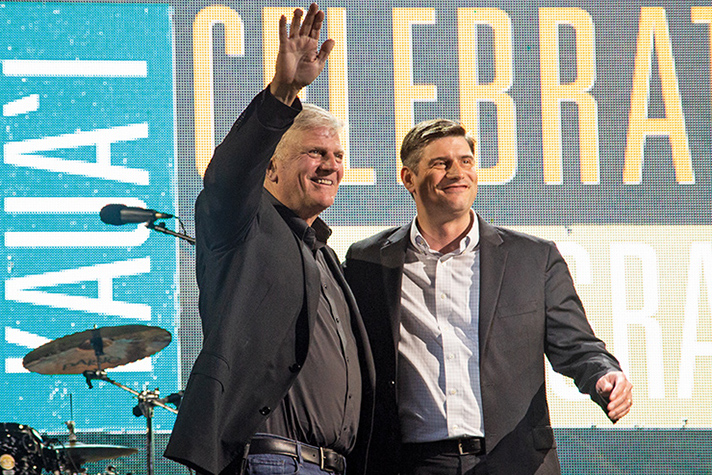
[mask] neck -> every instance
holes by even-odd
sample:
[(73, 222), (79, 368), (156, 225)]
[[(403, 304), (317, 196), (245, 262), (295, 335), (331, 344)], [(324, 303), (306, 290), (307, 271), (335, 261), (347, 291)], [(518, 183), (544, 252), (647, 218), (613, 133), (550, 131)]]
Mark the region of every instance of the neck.
[(291, 205), (281, 194), (279, 189), (272, 184), (269, 180), (265, 180), (264, 187), (275, 198), (282, 204), (290, 209), (301, 218), (310, 226), (314, 223), (321, 211), (313, 210), (305, 210)]
[(473, 214), (468, 209), (468, 212), (453, 219), (443, 220), (439, 220), (425, 214), (424, 215), (418, 214), (417, 221), (418, 228), (432, 250), (433, 249), (444, 254), (457, 249), (462, 238), (468, 234), (474, 224)]

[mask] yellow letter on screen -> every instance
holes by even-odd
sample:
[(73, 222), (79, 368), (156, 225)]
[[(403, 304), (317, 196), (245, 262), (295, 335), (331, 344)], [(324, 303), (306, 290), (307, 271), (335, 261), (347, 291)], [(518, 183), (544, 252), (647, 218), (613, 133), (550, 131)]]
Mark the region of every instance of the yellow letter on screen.
[[(597, 103), (589, 92), (595, 81), (595, 50), (593, 21), (587, 11), (579, 8), (540, 8), (539, 13), (540, 60), (542, 115), (542, 138), (544, 173), (544, 181), (548, 184), (559, 184), (563, 183), (562, 159), (562, 143), (561, 102), (574, 102), (578, 109), (580, 164), (581, 181), (586, 184), (596, 184), (600, 182), (598, 139)], [(562, 85), (559, 67), (560, 63), (558, 31), (561, 24), (573, 26), (576, 34), (576, 81)]]
[[(505, 92), (513, 85), (511, 26), (511, 20), (504, 10), (492, 8), (459, 8), (458, 14), (460, 105), (461, 121), (464, 127), (479, 139), (479, 105), (483, 102), (495, 103), (497, 114), (498, 160), (495, 166), (478, 169), (479, 184), (498, 184), (508, 182), (515, 176), (517, 167), (517, 154), (515, 108), (513, 98)], [(485, 84), (479, 82), (477, 51), (477, 25), (489, 25), (494, 31), (494, 53), (495, 69), (493, 81)]]
[(346, 11), (342, 8), (328, 8), (326, 16), (327, 20), (328, 36), (335, 41), (335, 45), (330, 54), (328, 60), (329, 98), (329, 109), (332, 114), (344, 122), (344, 128), (340, 136), (341, 142), (345, 152), (344, 166), (345, 170), (342, 184), (351, 185), (370, 185), (375, 184), (375, 174), (373, 168), (350, 168), (350, 153), (349, 114), (348, 91), (348, 69), (346, 23)]
[(225, 26), (225, 52), (229, 55), (244, 55), (244, 30), (243, 23), (238, 13), (227, 7), (220, 5), (212, 5), (203, 9), (196, 15), (193, 25), (193, 62), (195, 145), (195, 162), (198, 172), (203, 175), (212, 156), (215, 145), (213, 65), (213, 28), (217, 23)]
[[(671, 43), (665, 10), (660, 7), (642, 7), (640, 15), (638, 37), (632, 85), (629, 123), (623, 174), (623, 183), (628, 184), (639, 184), (642, 179), (643, 152), (646, 139), (648, 135), (669, 137), (677, 182), (681, 184), (694, 184), (695, 180), (692, 164)], [(657, 54), (665, 113), (666, 118), (648, 118), (648, 108), (653, 51)]]
[(400, 170), (402, 166), (399, 155), (400, 146), (404, 137), (414, 124), (414, 110), (413, 106), (415, 101), (435, 101), (437, 97), (436, 86), (431, 84), (414, 84), (413, 73), (413, 57), (412, 24), (435, 24), (435, 13), (433, 9), (427, 8), (393, 8), (393, 35), (394, 103), (396, 156), (396, 175), (400, 181)]

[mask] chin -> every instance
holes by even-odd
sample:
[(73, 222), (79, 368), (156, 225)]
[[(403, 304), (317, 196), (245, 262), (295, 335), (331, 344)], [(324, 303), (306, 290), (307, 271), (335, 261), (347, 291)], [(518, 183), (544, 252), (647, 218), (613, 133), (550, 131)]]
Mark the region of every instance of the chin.
[(327, 207), (332, 206), (335, 201), (335, 196), (328, 196), (326, 197), (321, 197), (315, 200), (315, 202), (322, 206)]
[(318, 214), (322, 212), (331, 206), (334, 202), (333, 200), (329, 201), (321, 200), (315, 200), (313, 203), (313, 209), (318, 210)]

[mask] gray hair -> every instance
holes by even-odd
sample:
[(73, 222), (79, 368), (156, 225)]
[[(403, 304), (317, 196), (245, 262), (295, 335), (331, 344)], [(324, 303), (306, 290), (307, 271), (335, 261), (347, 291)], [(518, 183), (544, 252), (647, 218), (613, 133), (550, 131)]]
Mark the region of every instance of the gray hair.
[(341, 132), (344, 127), (344, 122), (337, 118), (327, 110), (313, 104), (303, 103), (302, 110), (296, 117), (291, 127), (285, 132), (277, 146), (273, 155), (272, 160), (282, 160), (289, 157), (294, 154), (294, 149), (298, 144), (295, 143), (296, 136), (301, 132), (317, 128), (326, 128), (337, 134)]
[(403, 141), (400, 151), (400, 156), (403, 166), (417, 173), (419, 161), (422, 157), (423, 150), (428, 144), (437, 139), (447, 137), (463, 137), (467, 142), (473, 155), (475, 154), (475, 139), (469, 135), (462, 125), (458, 122), (442, 118), (438, 118), (421, 122), (415, 125), (406, 135)]

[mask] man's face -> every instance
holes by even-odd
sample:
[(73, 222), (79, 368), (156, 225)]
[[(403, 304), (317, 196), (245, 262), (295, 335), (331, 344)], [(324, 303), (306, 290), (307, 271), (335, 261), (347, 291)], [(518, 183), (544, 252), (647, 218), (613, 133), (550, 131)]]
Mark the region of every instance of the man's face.
[(337, 133), (324, 126), (299, 132), (294, 136), (291, 156), (275, 161), (268, 171), (268, 179), (271, 183), (270, 190), (277, 199), (311, 224), (321, 212), (333, 204), (344, 170), (343, 160), (344, 152)]
[(414, 197), (419, 214), (426, 214), (437, 215), (443, 218), (455, 218), (469, 212), (477, 193), (477, 176), (474, 157), (467, 141), (464, 137), (452, 136), (437, 139), (428, 144), (422, 151), (422, 155), (418, 164), (417, 173), (407, 168), (402, 169), (402, 179), (405, 186)]

